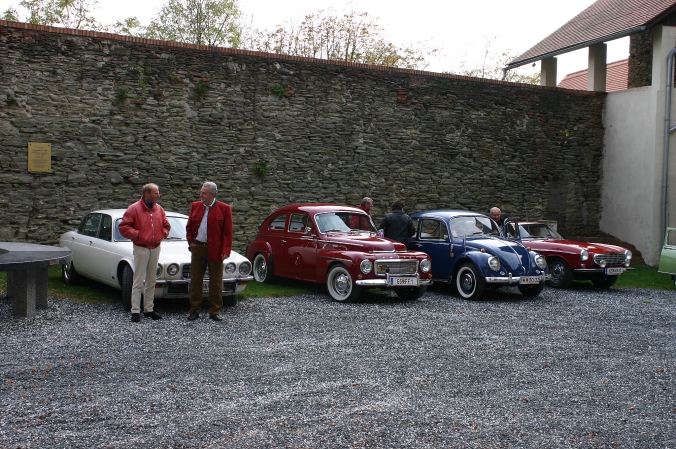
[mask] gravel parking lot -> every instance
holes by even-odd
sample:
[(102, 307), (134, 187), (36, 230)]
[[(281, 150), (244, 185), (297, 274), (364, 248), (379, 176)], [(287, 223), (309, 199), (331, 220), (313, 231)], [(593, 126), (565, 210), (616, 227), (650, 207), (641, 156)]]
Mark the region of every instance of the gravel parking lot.
[(676, 292), (612, 289), (604, 292), (580, 287), (572, 291), (545, 290), (538, 298), (528, 300), (510, 288), (488, 293), (486, 301), (468, 302), (441, 291), (429, 292), (418, 301), (406, 302), (391, 296), (373, 295), (356, 304), (338, 304), (323, 295), (248, 300), (225, 312), (221, 324), (203, 318), (187, 323), (187, 308), (156, 307), (165, 319), (132, 323), (120, 305), (90, 305), (55, 299), (32, 320), (11, 317), (11, 302), (0, 299), (0, 448), (128, 448), (135, 447), (208, 448), (676, 448)]

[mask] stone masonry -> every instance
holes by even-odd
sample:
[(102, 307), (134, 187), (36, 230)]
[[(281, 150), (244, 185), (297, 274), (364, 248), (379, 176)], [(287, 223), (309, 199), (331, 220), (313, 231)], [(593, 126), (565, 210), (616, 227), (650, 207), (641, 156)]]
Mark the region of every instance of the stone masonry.
[[(142, 184), (155, 181), (160, 187), (164, 209), (187, 213), (203, 181), (212, 180), (220, 185), (218, 198), (233, 205), (236, 250), (242, 251), (266, 216), (278, 206), (301, 202), (358, 203), (364, 195), (375, 199), (374, 216), (377, 225), (395, 198), (406, 199), (408, 213), (435, 208), (459, 208), (486, 212), (494, 205), (521, 219), (555, 219), (562, 231), (599, 228), (604, 94), (571, 91), (449, 75), (316, 60), (123, 37), (100, 33), (52, 28), (0, 21), (0, 240), (55, 244), (60, 234), (75, 227), (86, 212), (102, 208), (123, 208), (139, 198)], [(39, 174), (27, 172), (27, 142), (52, 143), (52, 173)]]
[(648, 29), (644, 31), (630, 36), (630, 50), (628, 70), (628, 88), (648, 86), (652, 85), (652, 68), (653, 38), (652, 29)]

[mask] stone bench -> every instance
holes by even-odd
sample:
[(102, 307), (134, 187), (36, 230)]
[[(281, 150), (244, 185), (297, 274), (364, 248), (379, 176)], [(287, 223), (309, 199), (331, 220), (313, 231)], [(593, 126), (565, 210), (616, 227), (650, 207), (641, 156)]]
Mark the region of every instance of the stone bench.
[(13, 315), (31, 318), (35, 316), (37, 308), (47, 308), (47, 300), (48, 268), (52, 265), (62, 265), (71, 261), (71, 251), (63, 248), (43, 245), (11, 242), (0, 242), (0, 271), (7, 271), (7, 297), (13, 301)]

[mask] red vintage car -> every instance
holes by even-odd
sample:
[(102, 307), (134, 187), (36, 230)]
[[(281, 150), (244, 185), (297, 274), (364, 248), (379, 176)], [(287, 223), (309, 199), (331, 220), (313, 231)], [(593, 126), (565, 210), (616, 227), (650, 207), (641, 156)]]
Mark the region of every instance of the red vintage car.
[(300, 204), (282, 207), (273, 213), (263, 222), (254, 241), (246, 246), (246, 255), (253, 265), (254, 279), (260, 282), (268, 282), (275, 276), (326, 284), (330, 295), (335, 301), (348, 302), (356, 300), (364, 288), (392, 289), (403, 299), (416, 299), (424, 294), (428, 285), (432, 284), (431, 261), (427, 254), (415, 251), (408, 251), (403, 243), (379, 237), (370, 217), (359, 208), (330, 204)]
[(538, 222), (519, 222), (520, 235), (523, 245), (545, 256), (551, 275), (551, 279), (547, 281), (548, 285), (555, 288), (568, 288), (573, 280), (590, 280), (597, 288), (609, 288), (615, 283), (619, 275), (628, 270), (634, 270), (629, 267), (632, 256), (631, 250), (615, 245), (582, 242), (566, 240), (547, 224)]

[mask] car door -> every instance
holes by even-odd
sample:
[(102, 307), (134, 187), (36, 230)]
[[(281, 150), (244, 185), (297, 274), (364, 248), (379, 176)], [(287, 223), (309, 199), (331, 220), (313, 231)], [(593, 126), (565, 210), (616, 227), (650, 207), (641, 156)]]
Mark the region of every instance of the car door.
[(658, 270), (659, 272), (669, 274), (676, 274), (676, 228), (667, 228), (666, 234), (661, 252)]
[(72, 252), (72, 261), (78, 273), (90, 277), (94, 276), (92, 262), (95, 258), (93, 251), (92, 243), (97, 234), (101, 219), (101, 213), (91, 213), (84, 218), (76, 233), (71, 234), (71, 240), (68, 244)]
[(112, 238), (113, 234), (113, 224), (112, 217), (107, 214), (102, 214), (98, 232), (91, 245), (92, 251), (91, 270), (93, 275), (102, 280), (111, 283), (116, 276), (116, 270), (117, 264), (120, 259), (120, 255), (117, 250)]
[(423, 218), (419, 220), (417, 227), (418, 229), (414, 239), (409, 242), (409, 248), (427, 253), (430, 257), (432, 261), (432, 271), (434, 279), (449, 279), (451, 274), (450, 269), (451, 265), (450, 260), (450, 242), (448, 228), (445, 222), (440, 219)]
[(283, 263), (282, 246), (282, 241), (285, 237), (286, 233), (286, 228), (287, 214), (283, 213), (276, 216), (272, 219), (264, 235), (265, 239), (271, 247), (273, 256), (273, 270), (275, 275), (281, 275), (282, 271), (281, 271)]
[(305, 228), (312, 227), (309, 215), (305, 213), (291, 213), (287, 231), (284, 237), (281, 241), (281, 263), (278, 267), (279, 271), (283, 276), (300, 279), (315, 280), (316, 268), (317, 239), (312, 232), (307, 233)]

